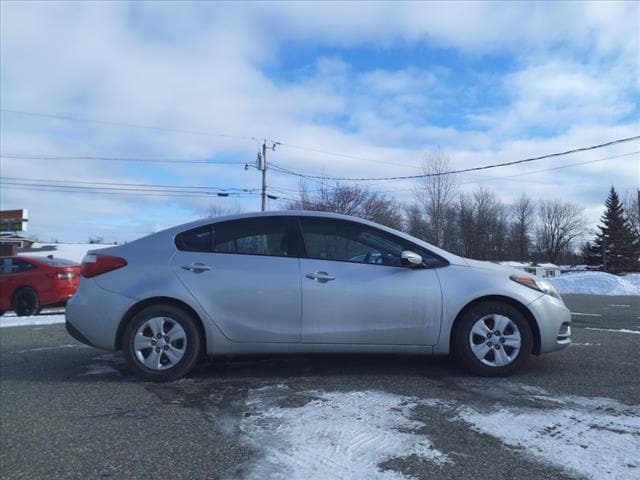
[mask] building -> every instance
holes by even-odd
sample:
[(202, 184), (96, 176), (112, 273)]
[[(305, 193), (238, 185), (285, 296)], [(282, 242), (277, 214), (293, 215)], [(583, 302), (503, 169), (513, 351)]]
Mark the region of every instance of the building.
[(553, 278), (557, 277), (561, 275), (561, 268), (557, 265), (550, 263), (542, 263), (538, 265), (544, 270), (544, 272), (543, 277), (548, 278)]
[(27, 249), (33, 245), (34, 241), (24, 237), (19, 236), (15, 234), (2, 234), (0, 237), (0, 256), (12, 256), (16, 255), (18, 250)]
[(539, 264), (527, 262), (508, 261), (498, 262), (503, 265), (522, 270), (538, 277), (545, 278), (553, 278), (561, 275), (561, 270), (559, 266), (549, 263), (543, 263)]

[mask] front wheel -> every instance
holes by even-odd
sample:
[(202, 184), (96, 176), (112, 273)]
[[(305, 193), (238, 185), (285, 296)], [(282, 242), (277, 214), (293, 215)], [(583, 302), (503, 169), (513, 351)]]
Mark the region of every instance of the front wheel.
[(202, 339), (197, 321), (188, 313), (181, 309), (172, 305), (157, 305), (148, 307), (136, 314), (126, 327), (123, 340), (123, 353), (130, 369), (138, 376), (146, 380), (157, 381), (169, 381), (177, 379), (187, 374), (194, 368), (200, 356)]
[(454, 351), (455, 355), (464, 368), (478, 375), (491, 377), (508, 375), (523, 366), (531, 352), (533, 347), (533, 337), (530, 325), (524, 315), (517, 309), (509, 304), (498, 302), (484, 302), (473, 307), (465, 312), (457, 324), (454, 334)]
[(23, 287), (16, 291), (13, 297), (12, 307), (17, 316), (31, 316), (36, 315), (41, 311), (40, 301), (36, 291), (30, 287)]

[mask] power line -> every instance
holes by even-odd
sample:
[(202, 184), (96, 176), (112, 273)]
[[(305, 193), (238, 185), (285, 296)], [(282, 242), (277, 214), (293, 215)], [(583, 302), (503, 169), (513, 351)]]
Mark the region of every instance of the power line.
[(201, 136), (225, 138), (237, 139), (255, 141), (259, 141), (256, 137), (228, 134), (216, 133), (174, 128), (159, 126), (152, 126), (135, 124), (124, 122), (109, 121), (85, 118), (57, 114), (27, 111), (9, 109), (1, 108), (1, 112), (19, 115), (38, 117), (54, 119), (74, 122), (99, 124), (108, 126), (130, 128), (134, 128), (170, 132), (188, 134)]
[[(487, 177), (482, 176), (481, 179), (473, 181), (462, 182), (459, 184), (469, 184), (480, 183), (485, 181), (500, 180), (508, 180), (516, 177), (520, 177), (534, 174), (541, 173), (574, 167), (589, 164), (635, 155), (640, 154), (640, 150), (613, 156), (610, 156), (593, 160), (554, 167), (524, 172), (512, 175), (503, 176)], [(407, 188), (405, 189), (395, 189), (377, 190), (384, 193), (416, 190), (413, 188)], [(385, 184), (389, 182), (381, 182)], [(375, 185), (374, 183), (369, 185)]]
[(80, 192), (89, 193), (153, 196), (202, 196), (209, 197), (216, 196), (220, 197), (235, 196), (252, 196), (258, 194), (251, 192), (214, 192), (187, 190), (178, 188), (174, 189), (158, 189), (140, 188), (124, 186), (120, 188), (116, 187), (77, 185), (73, 185), (62, 183), (46, 183), (34, 181), (22, 181), (8, 180), (2, 177), (0, 184), (4, 188), (11, 188), (15, 189), (18, 187), (25, 190), (48, 191)]
[(318, 153), (323, 155), (355, 160), (383, 164), (405, 167), (409, 168), (422, 169), (422, 166), (418, 165), (408, 164), (401, 163), (356, 156), (352, 155), (333, 152), (314, 148), (300, 146), (282, 142), (279, 142), (282, 146), (303, 151)]
[(110, 186), (125, 187), (147, 187), (161, 189), (185, 189), (208, 190), (217, 190), (223, 192), (229, 192), (234, 191), (245, 192), (252, 191), (252, 189), (237, 188), (237, 187), (226, 188), (210, 186), (196, 186), (178, 185), (156, 184), (133, 183), (113, 182), (88, 181), (76, 180), (52, 179), (27, 178), (19, 177), (9, 177), (3, 176), (2, 181), (7, 180), (17, 182), (28, 182), (51, 183), (61, 182), (64, 183), (88, 185)]
[(25, 154), (0, 154), (0, 158), (22, 160), (44, 160), (48, 161), (55, 160), (79, 160), (102, 161), (146, 163), (164, 163), (187, 164), (210, 165), (244, 165), (243, 162), (220, 161), (196, 160), (190, 160), (151, 158), (124, 157), (112, 156), (95, 156), (85, 155), (75, 156), (53, 155)]
[[(251, 189), (233, 187), (227, 188), (198, 186), (156, 184), (109, 182), (74, 180), (64, 180), (14, 177), (2, 177), (0, 184), (6, 188), (39, 191), (49, 191), (73, 193), (92, 193), (145, 196), (190, 197), (225, 197), (229, 196), (240, 197), (255, 196), (259, 195)], [(278, 196), (266, 193), (269, 198), (278, 199)]]
[[(61, 114), (27, 111), (1, 108), (0, 111), (11, 114), (54, 119), (73, 122), (90, 123), (115, 127), (134, 128), (188, 134), (200, 136), (248, 140), (256, 142), (260, 142), (259, 138), (251, 136), (217, 133), (157, 126), (142, 125), (122, 122), (84, 118)], [(388, 161), (366, 158), (345, 154), (333, 152), (281, 142), (277, 142), (271, 138), (266, 140), (277, 143), (283, 146), (290, 148), (324, 155), (363, 161), (420, 169), (420, 166)]]
[[(512, 178), (541, 173), (563, 169), (567, 168), (595, 163), (613, 159), (625, 157), (640, 154), (640, 150), (636, 151), (627, 153), (593, 160), (565, 165), (544, 169), (524, 172), (522, 173), (510, 175), (499, 177), (483, 177), (480, 181), (503, 180), (503, 179), (507, 180)], [(475, 182), (463, 182), (466, 183), (477, 183)]]
[(98, 190), (87, 187), (58, 186), (48, 185), (37, 185), (29, 186), (28, 184), (8, 183), (2, 183), (3, 189), (10, 189), (24, 191), (35, 191), (65, 193), (76, 193), (91, 194), (132, 196), (149, 197), (197, 197), (201, 198), (226, 197), (230, 196), (235, 198), (244, 197), (254, 197), (258, 195), (257, 193), (232, 193), (224, 194), (204, 192), (186, 192), (182, 193), (166, 191), (151, 191), (103, 190)]
[[(462, 185), (467, 184), (479, 183), (484, 181), (501, 180), (508, 180), (513, 178), (563, 169), (620, 158), (640, 154), (640, 150), (613, 156), (609, 156), (592, 160), (564, 165), (545, 169), (534, 170), (512, 175), (500, 177), (481, 177), (481, 179), (474, 181), (461, 182)], [(411, 188), (379, 189), (375, 189), (376, 192), (383, 193), (389, 193), (415, 191), (415, 187)], [(338, 188), (337, 186), (312, 178), (307, 179), (319, 185), (323, 188), (334, 190)], [(299, 190), (280, 187), (270, 187), (270, 189), (278, 192), (287, 193), (291, 192), (295, 193), (301, 191)], [(379, 184), (391, 183), (386, 181)], [(373, 186), (377, 184), (369, 184), (369, 186)], [(318, 192), (312, 189), (311, 192)]]
[(337, 181), (386, 181), (407, 180), (471, 172), (515, 165), (557, 157), (564, 156), (575, 153), (598, 149), (627, 142), (638, 140), (640, 136), (635, 136), (586, 147), (577, 148), (561, 152), (518, 160), (462, 169), (436, 173), (430, 173), (415, 175), (384, 177), (329, 177), (325, 176), (309, 175), (294, 171), (281, 167), (274, 166), (273, 169), (281, 173), (297, 176), (302, 178), (326, 180)]

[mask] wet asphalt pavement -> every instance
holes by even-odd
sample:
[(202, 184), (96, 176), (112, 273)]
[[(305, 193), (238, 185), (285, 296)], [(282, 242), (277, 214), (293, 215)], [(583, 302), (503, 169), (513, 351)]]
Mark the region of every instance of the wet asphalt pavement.
[[(120, 355), (83, 346), (68, 336), (62, 325), (3, 328), (0, 335), (0, 472), (3, 479), (73, 478), (152, 478), (183, 479), (252, 478), (350, 478), (368, 476), (383, 478), (493, 478), (497, 479), (640, 478), (640, 387), (639, 374), (640, 330), (640, 297), (565, 296), (573, 315), (573, 346), (560, 352), (532, 358), (522, 371), (506, 379), (482, 379), (465, 374), (447, 357), (372, 355), (330, 355), (223, 357), (204, 363), (188, 378), (168, 384), (143, 383), (129, 375)], [(624, 453), (623, 461), (601, 458), (598, 471), (590, 470), (578, 455), (575, 468), (544, 445), (586, 455), (613, 446)], [(330, 404), (338, 416), (342, 403), (353, 401), (355, 411), (369, 419), (357, 435), (348, 436), (352, 418), (344, 420), (344, 433), (328, 429), (333, 417), (322, 409)], [(510, 433), (541, 412), (548, 425), (528, 427), (536, 432), (529, 440), (509, 438)], [(398, 439), (425, 443), (424, 454), (403, 455)], [(381, 399), (398, 405), (368, 418)], [(310, 423), (308, 432), (291, 438), (300, 426), (296, 415)], [(593, 417), (574, 438), (569, 427)], [(303, 450), (304, 437), (315, 438), (324, 426), (316, 446), (312, 441)], [(323, 451), (323, 438), (330, 439), (330, 453)], [(366, 459), (374, 462), (372, 471), (365, 468)], [(399, 421), (385, 423), (385, 414)], [(379, 419), (383, 430), (372, 428)], [(572, 423), (562, 423), (566, 414)]]

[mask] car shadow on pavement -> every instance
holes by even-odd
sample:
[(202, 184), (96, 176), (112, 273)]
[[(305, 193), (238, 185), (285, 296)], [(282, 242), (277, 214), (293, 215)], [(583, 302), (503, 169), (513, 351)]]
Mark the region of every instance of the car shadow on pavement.
[[(207, 357), (185, 378), (203, 380), (270, 381), (274, 382), (315, 378), (359, 379), (372, 383), (383, 377), (414, 377), (418, 379), (445, 379), (451, 377), (474, 377), (462, 369), (451, 356), (444, 355), (440, 356), (389, 354), (290, 354), (286, 355), (252, 355)], [(77, 344), (70, 344), (55, 348), (19, 350), (10, 352), (4, 351), (2, 355), (2, 381), (15, 380), (23, 381), (100, 382), (131, 382), (148, 383), (133, 376), (128, 369), (121, 352), (107, 352)], [(533, 357), (515, 377), (537, 375), (550, 366)]]

